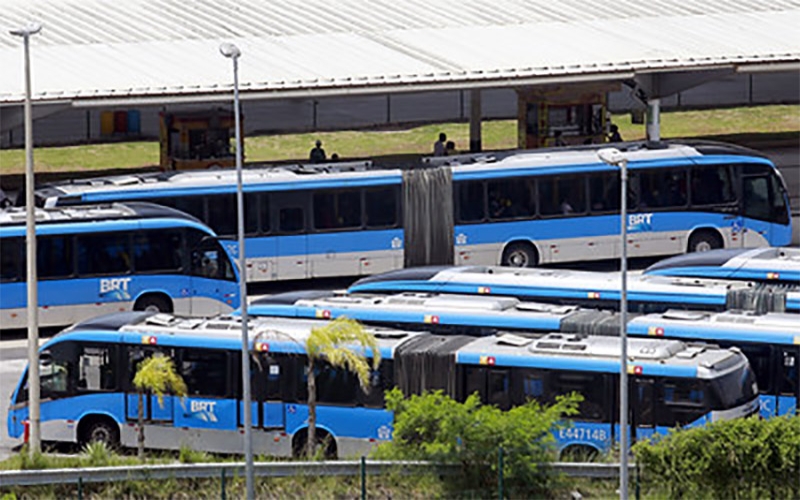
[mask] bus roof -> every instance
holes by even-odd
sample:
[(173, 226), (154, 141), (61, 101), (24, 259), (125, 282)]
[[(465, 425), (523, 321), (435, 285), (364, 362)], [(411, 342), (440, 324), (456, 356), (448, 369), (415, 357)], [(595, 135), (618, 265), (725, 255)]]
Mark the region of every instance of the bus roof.
[[(128, 343), (156, 345), (234, 349), (241, 349), (242, 322), (240, 317), (224, 315), (210, 318), (193, 318), (161, 313), (137, 312), (125, 312), (106, 315), (81, 322), (65, 330), (55, 338), (76, 337), (87, 340), (110, 341), (116, 338)], [(302, 346), (313, 329), (325, 326), (329, 322), (320, 320), (273, 318), (250, 318), (248, 322), (248, 335), (252, 350), (274, 350), (297, 353), (302, 352)], [(390, 328), (365, 326), (377, 339), (382, 356), (391, 357), (394, 349), (403, 342), (422, 333), (398, 330)]]
[[(208, 194), (220, 194), (228, 191), (232, 192), (236, 189), (237, 179), (235, 169), (221, 169), (217, 170), (201, 170), (100, 177), (48, 184), (37, 188), (37, 199), (47, 199), (57, 196), (68, 196), (89, 193), (97, 194), (104, 193), (145, 193), (155, 196), (165, 196), (161, 191), (214, 189)], [(360, 185), (387, 184), (399, 184), (401, 180), (401, 172), (397, 170), (371, 168), (371, 162), (349, 162), (342, 163), (315, 165), (253, 166), (244, 169), (242, 173), (245, 192), (256, 187), (266, 190), (280, 190), (340, 186), (354, 187)]]
[(448, 157), (432, 157), (424, 159), (424, 163), (432, 165), (448, 165), (454, 167), (454, 177), (482, 171), (491, 170), (499, 175), (513, 169), (539, 169), (565, 167), (588, 167), (607, 169), (616, 168), (605, 164), (598, 158), (597, 153), (600, 149), (613, 147), (623, 152), (633, 169), (639, 164), (649, 165), (679, 159), (689, 162), (704, 156), (752, 156), (754, 161), (761, 163), (768, 162), (764, 155), (753, 150), (730, 144), (712, 142), (690, 141), (684, 142), (672, 141), (654, 142), (636, 141), (622, 143), (538, 149), (532, 150), (473, 153)]
[[(683, 275), (694, 273), (705, 273), (721, 276), (737, 276), (751, 273), (761, 273), (764, 280), (786, 279), (800, 282), (800, 249), (788, 247), (769, 247), (763, 248), (721, 249), (675, 256), (660, 261), (648, 267), (644, 274)], [(757, 274), (751, 274), (751, 278)]]
[[(123, 203), (112, 203), (88, 205), (69, 207), (35, 208), (36, 224), (42, 224), (64, 222), (78, 222), (119, 219), (168, 217), (177, 218), (200, 222), (196, 217), (176, 209), (152, 203), (142, 202), (127, 202)], [(0, 225), (8, 225), (25, 224), (26, 212), (24, 207), (9, 207), (0, 212)]]
[(789, 313), (777, 313), (757, 314), (745, 311), (728, 311), (717, 313), (697, 311), (676, 311), (670, 310), (663, 313), (645, 315), (633, 318), (629, 322), (628, 332), (635, 334), (691, 339), (701, 338), (705, 340), (717, 341), (770, 343), (787, 345), (800, 344), (800, 315)]
[(330, 291), (308, 291), (304, 292), (290, 292), (263, 297), (252, 302), (248, 307), (248, 312), (253, 315), (316, 318), (332, 318), (344, 316), (361, 321), (396, 324), (458, 326), (483, 329), (506, 328), (553, 331), (559, 329), (562, 320), (580, 310), (579, 306), (526, 302), (508, 296), (486, 296), (419, 292), (352, 294)]
[[(438, 285), (443, 286), (450, 285), (475, 288), (471, 293), (503, 295), (508, 288), (548, 290), (553, 293), (574, 291), (584, 299), (587, 291), (598, 295), (594, 299), (613, 298), (619, 297), (621, 275), (616, 272), (600, 272), (547, 268), (516, 268), (496, 266), (447, 266), (397, 270), (360, 279), (350, 287), (349, 292), (367, 292), (390, 288), (398, 290), (404, 287), (403, 281), (411, 288), (414, 283), (429, 283), (431, 292)], [(630, 276), (628, 281), (629, 291), (646, 293), (674, 293), (716, 296), (724, 297), (729, 290), (738, 288), (745, 289), (753, 287), (749, 282), (660, 276)], [(491, 287), (504, 287), (494, 291)], [(392, 282), (398, 283), (392, 288)]]
[[(581, 358), (581, 364), (593, 366), (595, 371), (618, 371), (621, 339), (617, 337), (603, 336), (589, 336), (578, 334), (552, 333), (538, 338), (511, 334), (481, 337), (459, 349), (457, 354), (459, 362), (500, 366), (522, 366), (548, 368), (564, 366), (566, 359)], [(703, 378), (712, 378), (718, 376), (720, 371), (729, 371), (745, 361), (738, 351), (720, 348), (714, 345), (700, 343), (690, 344), (676, 340), (632, 338), (628, 340), (628, 356), (629, 370), (641, 375), (685, 376)]]
[[(120, 227), (161, 227), (165, 219), (177, 220), (208, 233), (214, 234), (207, 226), (193, 216), (176, 209), (146, 202), (116, 203), (47, 208), (36, 208), (35, 212), (37, 233), (54, 233), (70, 231), (76, 225), (87, 225), (92, 228), (96, 222), (121, 222)], [(0, 228), (4, 236), (23, 235), (26, 219), (25, 207), (9, 207), (0, 212)]]

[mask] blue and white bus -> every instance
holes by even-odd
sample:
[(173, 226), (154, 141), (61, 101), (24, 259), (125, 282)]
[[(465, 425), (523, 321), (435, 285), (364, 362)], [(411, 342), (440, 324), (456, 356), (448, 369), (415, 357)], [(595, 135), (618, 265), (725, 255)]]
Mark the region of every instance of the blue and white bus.
[[(130, 310), (147, 310), (197, 315), (212, 315), (231, 311), (240, 305), (236, 268), (213, 232), (194, 217), (170, 208), (148, 203), (127, 203), (36, 210), (37, 259), (39, 322), (40, 326), (57, 326), (71, 324), (97, 315)], [(27, 324), (27, 282), (26, 277), (25, 210), (13, 207), (0, 212), (0, 323), (3, 329), (25, 328)]]
[[(538, 264), (608, 259), (619, 257), (619, 172), (597, 159), (597, 147), (580, 147), (526, 152), (449, 157), (404, 171), (374, 169), (371, 163), (249, 168), (244, 175), (247, 242), (247, 281), (257, 281), (373, 274), (403, 267), (444, 264), (530, 267)], [(634, 257), (678, 254), (717, 248), (788, 245), (791, 239), (791, 219), (785, 184), (774, 164), (756, 152), (729, 145), (696, 143), (628, 143), (619, 146), (627, 155), (630, 173), (628, 255)], [(196, 171), (97, 178), (43, 186), (35, 192), (38, 206), (51, 206), (110, 201), (147, 200), (179, 208), (202, 219), (235, 250), (235, 171)]]
[(715, 250), (699, 254), (683, 255), (662, 260), (648, 267), (643, 273), (652, 275), (677, 276), (747, 280), (774, 284), (783, 284), (791, 286), (800, 286), (800, 249), (788, 247), (778, 248), (728, 249)]
[[(136, 365), (145, 357), (159, 354), (172, 358), (189, 391), (185, 399), (167, 395), (162, 408), (153, 397), (146, 399), (146, 447), (176, 450), (183, 445), (208, 451), (237, 453), (242, 449), (241, 328), (239, 318), (188, 319), (166, 314), (128, 312), (98, 318), (76, 325), (53, 338), (40, 349), (42, 381), (41, 430), (44, 441), (78, 442), (105, 441), (112, 445), (136, 446), (138, 396), (131, 383)], [(439, 388), (460, 401), (477, 391), (484, 403), (507, 409), (533, 398), (548, 404), (559, 395), (576, 391), (585, 397), (571, 426), (554, 430), (559, 451), (609, 450), (618, 436), (619, 339), (556, 334), (530, 336), (509, 334), (480, 338), (368, 327), (377, 339), (382, 358), (380, 366), (371, 376), (371, 391), (363, 392), (352, 372), (315, 362), (318, 401), (317, 428), (328, 456), (352, 456), (364, 453), (377, 443), (392, 438), (394, 416), (384, 408), (384, 391), (397, 386), (407, 395)], [(755, 414), (758, 408), (757, 385), (746, 359), (738, 350), (662, 339), (635, 339), (629, 346), (634, 437), (643, 438), (672, 428)], [(248, 324), (253, 380), (253, 448), (256, 453), (284, 456), (299, 455), (306, 439), (308, 411), (306, 389), (304, 342), (312, 328), (326, 324), (322, 321), (256, 317)], [(8, 418), (9, 436), (20, 438), (28, 415), (26, 370), (13, 393)]]
[[(398, 270), (359, 279), (347, 289), (352, 293), (380, 293), (414, 292), (506, 296), (549, 303), (579, 305), (592, 308), (619, 309), (621, 290), (621, 273), (580, 271), (561, 269), (513, 269), (495, 266), (429, 266)], [(789, 287), (775, 288), (745, 281), (675, 277), (651, 275), (629, 275), (627, 285), (628, 309), (633, 312), (662, 312), (668, 309), (679, 308), (719, 311), (729, 309), (745, 309), (763, 312), (800, 312), (800, 289)]]
[[(410, 329), (425, 329), (441, 333), (481, 335), (494, 335), (499, 330), (538, 332), (555, 331), (596, 335), (619, 335), (620, 316), (612, 311), (520, 301), (511, 297), (478, 296), (405, 292), (400, 294), (341, 294), (323, 291), (280, 293), (256, 300), (247, 309), (253, 316), (271, 316), (333, 319), (341, 316), (376, 325), (389, 325)], [(693, 342), (712, 342), (724, 347), (737, 347), (747, 356), (758, 380), (762, 417), (795, 413), (800, 403), (798, 364), (800, 357), (800, 315), (784, 313), (769, 313), (762, 315), (739, 311), (716, 313), (697, 311), (671, 310), (662, 313), (637, 316), (629, 320), (627, 332), (632, 336), (655, 336)]]

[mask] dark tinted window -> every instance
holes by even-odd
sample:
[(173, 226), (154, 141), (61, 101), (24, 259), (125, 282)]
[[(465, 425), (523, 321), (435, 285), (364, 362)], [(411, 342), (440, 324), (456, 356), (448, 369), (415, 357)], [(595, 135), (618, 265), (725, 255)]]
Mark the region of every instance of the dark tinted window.
[(370, 384), (368, 393), (362, 392), (361, 396), (364, 406), (375, 408), (383, 408), (385, 400), (384, 396), (386, 391), (391, 390), (394, 386), (393, 360), (382, 360), (378, 370), (372, 370), (370, 377)]
[(23, 280), (26, 272), (23, 268), (22, 260), (24, 241), (22, 238), (5, 238), (0, 241), (0, 282), (10, 282)]
[(743, 178), (743, 215), (754, 219), (763, 220), (769, 220), (771, 211), (769, 178), (765, 176), (759, 177), (747, 177)]
[(69, 277), (74, 274), (73, 263), (73, 251), (72, 238), (69, 236), (54, 236), (50, 237), (42, 237), (37, 239), (37, 274), (40, 279), (48, 279)]
[(618, 212), (620, 208), (620, 176), (618, 172), (605, 172), (601, 174), (593, 174), (589, 176), (590, 204), (590, 208), (593, 213)]
[(547, 391), (547, 402), (555, 401), (556, 396), (576, 392), (582, 395), (584, 399), (579, 408), (581, 418), (586, 420), (603, 421), (609, 420), (611, 416), (607, 414), (608, 404), (605, 388), (604, 378), (601, 374), (580, 372), (552, 372), (548, 378)]
[(639, 209), (682, 207), (687, 203), (687, 176), (685, 168), (663, 168), (638, 171), (640, 200)]
[(298, 207), (282, 208), (279, 211), (279, 231), (282, 233), (299, 233), (303, 231), (305, 226), (304, 221), (304, 212), (302, 208)]
[(365, 203), (366, 225), (369, 228), (393, 227), (397, 225), (398, 203), (398, 190), (394, 188), (390, 187), (388, 188), (369, 188), (364, 190)]
[(736, 198), (732, 176), (732, 172), (729, 166), (710, 165), (708, 166), (696, 166), (692, 167), (691, 176), (691, 193), (693, 205), (706, 205), (723, 204), (733, 202)]
[(361, 201), (360, 192), (356, 190), (348, 191), (318, 192), (313, 195), (314, 215), (314, 223), (315, 229), (325, 230), (330, 229), (356, 228), (361, 226)]
[(203, 196), (182, 196), (180, 197), (162, 198), (148, 199), (144, 200), (170, 207), (172, 207), (194, 216), (202, 221), (206, 221), (204, 210)]
[(227, 368), (227, 353), (223, 351), (196, 349), (187, 349), (182, 352), (180, 367), (179, 365), (178, 370), (187, 386), (187, 394), (191, 396), (224, 397), (228, 395), (227, 384), (228, 379)]
[(357, 376), (352, 372), (346, 368), (334, 367), (326, 363), (322, 363), (316, 362), (315, 367), (317, 395), (318, 402), (325, 404), (336, 404), (355, 405), (358, 392), (360, 388)]
[(78, 273), (83, 276), (94, 275), (127, 274), (131, 268), (130, 241), (128, 233), (108, 233), (95, 235), (80, 235), (77, 239)]
[(137, 272), (179, 272), (182, 267), (184, 245), (180, 230), (167, 230), (157, 231), (153, 230), (134, 233), (133, 240), (134, 266)]
[(779, 390), (781, 395), (788, 396), (794, 396), (798, 395), (798, 384), (800, 384), (800, 380), (798, 377), (798, 365), (799, 357), (797, 348), (783, 348), (780, 354), (780, 361), (782, 365), (779, 378)]
[[(225, 194), (223, 195), (214, 195), (208, 197), (208, 209), (207, 224), (220, 236), (236, 236), (238, 233), (238, 214), (237, 203), (235, 194)], [(250, 207), (258, 208), (258, 200), (256, 195), (252, 194), (245, 194), (244, 198), (245, 210), (245, 227), (244, 229), (246, 234), (255, 234), (258, 230), (258, 213)]]
[(706, 399), (705, 385), (702, 380), (690, 379), (673, 379), (662, 379), (661, 396), (658, 400), (661, 402), (660, 408), (656, 413), (657, 424), (668, 426), (681, 426), (691, 423), (704, 416), (708, 410), (708, 403)]
[(544, 216), (577, 214), (584, 213), (586, 209), (586, 197), (584, 176), (569, 176), (567, 177), (549, 177), (541, 178), (538, 183), (539, 203), (539, 208), (540, 214)]
[(489, 203), (489, 218), (497, 220), (525, 218), (529, 218), (535, 216), (535, 183), (532, 179), (520, 178), (514, 178), (487, 182), (487, 191)]
[(460, 222), (477, 222), (484, 219), (484, 208), (485, 204), (484, 195), (484, 184), (479, 181), (474, 182), (463, 182), (456, 184), (456, 188), (458, 205), (458, 215), (457, 220)]

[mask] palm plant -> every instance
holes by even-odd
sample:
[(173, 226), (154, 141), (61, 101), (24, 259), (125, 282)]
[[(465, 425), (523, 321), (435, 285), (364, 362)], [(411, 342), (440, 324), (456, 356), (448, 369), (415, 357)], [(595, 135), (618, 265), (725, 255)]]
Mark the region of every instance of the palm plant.
[(173, 361), (165, 356), (157, 354), (146, 359), (139, 364), (133, 383), (138, 392), (138, 457), (143, 461), (145, 440), (144, 425), (144, 395), (146, 391), (156, 395), (159, 406), (163, 408), (163, 402), (164, 394), (169, 393), (182, 397), (187, 394), (187, 387), (183, 379), (176, 371)]

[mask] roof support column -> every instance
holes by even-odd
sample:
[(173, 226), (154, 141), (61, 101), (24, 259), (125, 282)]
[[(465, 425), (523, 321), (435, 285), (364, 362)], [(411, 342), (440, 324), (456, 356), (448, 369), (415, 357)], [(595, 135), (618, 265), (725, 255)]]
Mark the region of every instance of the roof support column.
[(646, 135), (647, 141), (660, 141), (660, 98), (652, 98), (647, 100), (647, 114)]
[(470, 91), (470, 139), (469, 148), (470, 152), (479, 152), (482, 150), (481, 137), (481, 89), (474, 89)]

